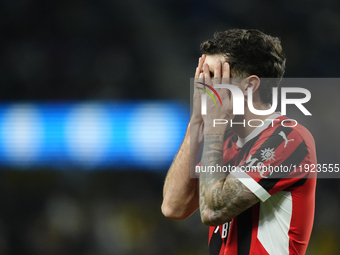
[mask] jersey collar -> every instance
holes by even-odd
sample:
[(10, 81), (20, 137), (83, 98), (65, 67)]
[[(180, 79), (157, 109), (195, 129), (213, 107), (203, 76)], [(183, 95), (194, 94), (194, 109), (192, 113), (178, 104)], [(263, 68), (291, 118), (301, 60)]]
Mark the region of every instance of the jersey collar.
[(241, 148), (249, 141), (255, 137), (265, 129), (273, 122), (269, 121), (265, 121), (267, 120), (274, 119), (282, 115), (281, 114), (277, 112), (271, 115), (264, 121), (264, 125), (260, 127), (256, 127), (247, 137), (243, 138), (238, 137), (237, 144), (238, 147)]

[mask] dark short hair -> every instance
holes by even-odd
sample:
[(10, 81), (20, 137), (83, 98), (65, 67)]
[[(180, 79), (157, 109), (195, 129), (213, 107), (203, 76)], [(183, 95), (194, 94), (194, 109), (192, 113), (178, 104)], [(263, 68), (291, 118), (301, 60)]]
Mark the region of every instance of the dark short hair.
[[(261, 78), (277, 78), (277, 86), (283, 75), (285, 68), (285, 58), (279, 38), (270, 36), (258, 30), (252, 29), (231, 29), (229, 30), (215, 33), (213, 38), (202, 43), (200, 48), (202, 53), (208, 55), (221, 54), (225, 56), (230, 66), (232, 77), (244, 78), (251, 75), (256, 75)], [(272, 82), (261, 82), (259, 89), (259, 93), (261, 101), (267, 104), (272, 102)]]

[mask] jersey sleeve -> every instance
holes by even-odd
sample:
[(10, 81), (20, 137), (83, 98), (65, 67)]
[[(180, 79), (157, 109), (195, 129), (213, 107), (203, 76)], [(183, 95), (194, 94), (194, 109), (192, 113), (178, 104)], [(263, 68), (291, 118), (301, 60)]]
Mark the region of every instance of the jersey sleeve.
[(279, 126), (272, 134), (262, 135), (255, 143), (237, 166), (236, 171), (231, 174), (237, 178), (263, 202), (272, 195), (282, 190), (287, 189), (302, 180), (308, 176), (308, 171), (303, 167), (299, 167), (311, 163), (311, 159), (310, 152), (306, 142), (300, 134), (295, 129)]

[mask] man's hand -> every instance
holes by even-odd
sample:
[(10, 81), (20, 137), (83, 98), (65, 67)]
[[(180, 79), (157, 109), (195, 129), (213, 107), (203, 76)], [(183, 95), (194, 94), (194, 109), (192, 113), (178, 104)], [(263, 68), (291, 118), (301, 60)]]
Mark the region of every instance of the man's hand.
[(197, 86), (201, 86), (201, 85), (197, 83), (199, 77), (203, 70), (203, 64), (205, 60), (206, 56), (204, 53), (199, 59), (198, 65), (195, 72), (195, 79), (193, 99), (193, 111), (192, 116), (190, 122), (196, 124), (201, 124), (203, 121), (201, 114), (201, 94), (198, 89), (196, 89)]
[[(231, 94), (229, 90), (225, 89), (219, 89), (215, 88), (216, 91), (221, 98), (222, 104), (216, 99), (216, 104), (210, 96), (207, 96), (207, 115), (202, 116), (204, 122), (205, 130), (218, 129), (224, 131), (227, 125), (218, 124), (215, 129), (213, 126), (214, 119), (225, 119), (229, 121), (234, 118), (232, 105), (233, 103)], [(227, 62), (222, 65), (221, 61), (218, 59), (215, 64), (214, 69), (214, 77), (210, 77), (210, 73), (208, 64), (203, 64), (203, 74), (200, 75), (201, 78), (204, 77), (204, 83), (214, 87), (215, 84), (230, 84), (230, 68)], [(202, 94), (205, 93), (204, 91), (199, 89), (198, 91)], [(205, 88), (208, 90), (210, 88)], [(201, 85), (202, 87), (205, 85)]]

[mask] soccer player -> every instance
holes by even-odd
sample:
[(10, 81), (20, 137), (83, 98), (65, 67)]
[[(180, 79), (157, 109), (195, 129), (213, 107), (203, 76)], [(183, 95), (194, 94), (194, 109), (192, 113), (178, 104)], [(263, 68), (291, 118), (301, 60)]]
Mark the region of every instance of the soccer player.
[[(280, 79), (283, 75), (285, 67), (285, 59), (279, 39), (265, 34), (257, 30), (233, 29), (216, 33), (212, 39), (201, 44), (202, 56), (199, 60), (195, 75), (196, 86), (193, 98), (193, 112), (182, 144), (168, 172), (164, 186), (162, 212), (169, 219), (180, 220), (188, 217), (199, 208), (203, 223), (210, 226), (209, 237), (209, 255), (282, 254), (305, 254), (311, 233), (314, 216), (316, 174), (304, 169), (305, 164), (316, 164), (315, 142), (312, 136), (306, 128), (277, 113), (256, 116), (248, 107), (248, 88), (252, 89), (252, 104), (256, 110), (267, 110), (271, 108), (272, 98), (272, 82), (264, 82), (265, 78), (273, 78)], [(201, 115), (201, 99), (203, 89), (209, 89), (204, 84), (213, 86), (219, 83), (236, 85), (244, 95), (244, 115), (233, 115), (233, 98), (227, 89), (216, 89), (223, 102), (215, 104), (208, 95), (206, 102), (207, 115)], [(233, 167), (237, 170), (229, 173), (206, 170), (215, 166)], [(203, 151), (199, 166), (195, 167), (203, 138)], [(190, 178), (190, 171), (194, 172), (201, 169), (199, 178)], [(223, 119), (220, 124), (212, 125), (214, 119)], [(235, 123), (227, 130), (227, 121)], [(264, 124), (256, 127), (255, 120)]]

